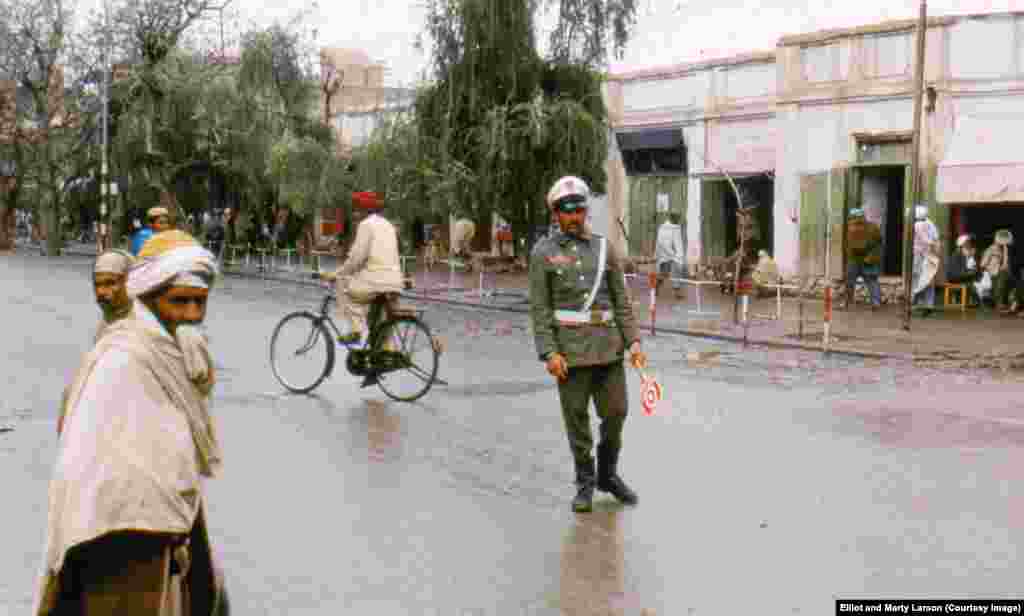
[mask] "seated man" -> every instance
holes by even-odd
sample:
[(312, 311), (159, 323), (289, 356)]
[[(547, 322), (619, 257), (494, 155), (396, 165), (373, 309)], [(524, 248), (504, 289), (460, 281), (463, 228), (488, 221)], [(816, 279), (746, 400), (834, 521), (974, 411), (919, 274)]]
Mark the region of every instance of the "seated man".
[(946, 279), (948, 283), (965, 285), (970, 295), (972, 304), (977, 303), (991, 294), (991, 278), (981, 272), (976, 256), (976, 249), (973, 235), (967, 234), (960, 236), (956, 242), (958, 249), (951, 259), (947, 270)]
[(753, 278), (757, 289), (758, 298), (774, 294), (777, 292), (775, 287), (771, 286), (779, 283), (779, 273), (777, 264), (766, 250), (758, 250), (758, 262), (753, 274)]
[(350, 322), (350, 332), (339, 337), (339, 342), (346, 344), (364, 343), (368, 334), (367, 320), (369, 308), (377, 296), (384, 293), (398, 293), (404, 288), (398, 246), (398, 236), (394, 225), (380, 214), (384, 203), (375, 200), (363, 208), (369, 213), (358, 225), (355, 238), (346, 260), (335, 273), (322, 275), (323, 279), (333, 279), (337, 281), (337, 318), (340, 323)]
[(1006, 229), (997, 231), (993, 245), (989, 246), (983, 254), (979, 268), (990, 276), (992, 289), (992, 300), (997, 311), (1004, 312), (1013, 312), (1013, 307), (1007, 307), (1010, 292), (1016, 285), (1010, 265), (1011, 261), (1009, 248), (1013, 243), (1012, 233)]

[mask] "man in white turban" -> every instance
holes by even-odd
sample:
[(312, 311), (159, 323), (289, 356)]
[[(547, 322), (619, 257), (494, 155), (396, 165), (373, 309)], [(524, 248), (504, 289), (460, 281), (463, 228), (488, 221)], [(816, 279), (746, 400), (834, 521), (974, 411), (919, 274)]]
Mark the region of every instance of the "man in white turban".
[(991, 293), (991, 275), (979, 269), (979, 265), (973, 234), (961, 234), (956, 241), (957, 250), (950, 260), (946, 273), (946, 279), (948, 283), (965, 285), (970, 295), (972, 303), (979, 303)]
[(205, 317), (209, 290), (217, 274), (214, 257), (186, 233), (171, 231), (151, 237), (128, 274), (127, 291), (133, 301), (134, 316), (110, 325), (93, 350), (87, 354), (72, 383), (61, 423), (57, 460), (50, 488), (44, 564), (32, 612), (38, 616), (62, 614), (165, 616), (218, 614), (223, 604), (222, 583), (214, 565), (204, 517), (203, 478), (212, 477), (221, 464), (221, 452), (207, 403), (214, 381), (213, 367), (200, 326)]

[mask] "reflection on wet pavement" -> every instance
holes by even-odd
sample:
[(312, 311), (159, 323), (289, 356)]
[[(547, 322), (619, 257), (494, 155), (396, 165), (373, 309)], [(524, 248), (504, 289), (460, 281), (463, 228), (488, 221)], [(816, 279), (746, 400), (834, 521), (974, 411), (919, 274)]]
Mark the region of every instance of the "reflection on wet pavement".
[(597, 510), (586, 516), (577, 516), (570, 525), (563, 544), (560, 574), (560, 591), (559, 606), (563, 613), (571, 616), (615, 613), (624, 608), (625, 593), (623, 539), (619, 524), (620, 510)]
[(375, 400), (366, 400), (365, 404), (367, 412), (367, 428), (369, 460), (373, 462), (387, 462), (395, 460), (401, 457), (401, 419), (400, 415), (388, 413), (387, 403)]

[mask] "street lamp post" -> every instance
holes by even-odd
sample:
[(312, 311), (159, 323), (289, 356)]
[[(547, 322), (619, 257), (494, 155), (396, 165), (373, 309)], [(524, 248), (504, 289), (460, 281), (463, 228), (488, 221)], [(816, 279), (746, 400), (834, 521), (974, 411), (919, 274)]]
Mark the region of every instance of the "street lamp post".
[(104, 49), (102, 97), (103, 101), (102, 116), (102, 140), (100, 184), (101, 199), (100, 216), (101, 220), (100, 229), (100, 251), (113, 247), (108, 203), (108, 197), (110, 193), (108, 159), (109, 133), (110, 72), (112, 69), (110, 59), (111, 54), (109, 32), (109, 3), (104, 0)]

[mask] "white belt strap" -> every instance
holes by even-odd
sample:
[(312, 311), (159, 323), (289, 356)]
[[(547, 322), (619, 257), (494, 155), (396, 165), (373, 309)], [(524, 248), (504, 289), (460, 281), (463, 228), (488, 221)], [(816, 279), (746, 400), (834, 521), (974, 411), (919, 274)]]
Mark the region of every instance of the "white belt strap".
[(580, 312), (587, 313), (595, 300), (602, 281), (606, 266), (607, 250), (607, 243), (606, 238), (602, 236), (598, 239), (600, 244), (597, 271), (595, 277), (594, 285), (589, 295), (581, 308)]
[(580, 311), (570, 310), (554, 310), (555, 317), (559, 322), (573, 324), (605, 324), (611, 321), (614, 315), (612, 311), (608, 310)]

